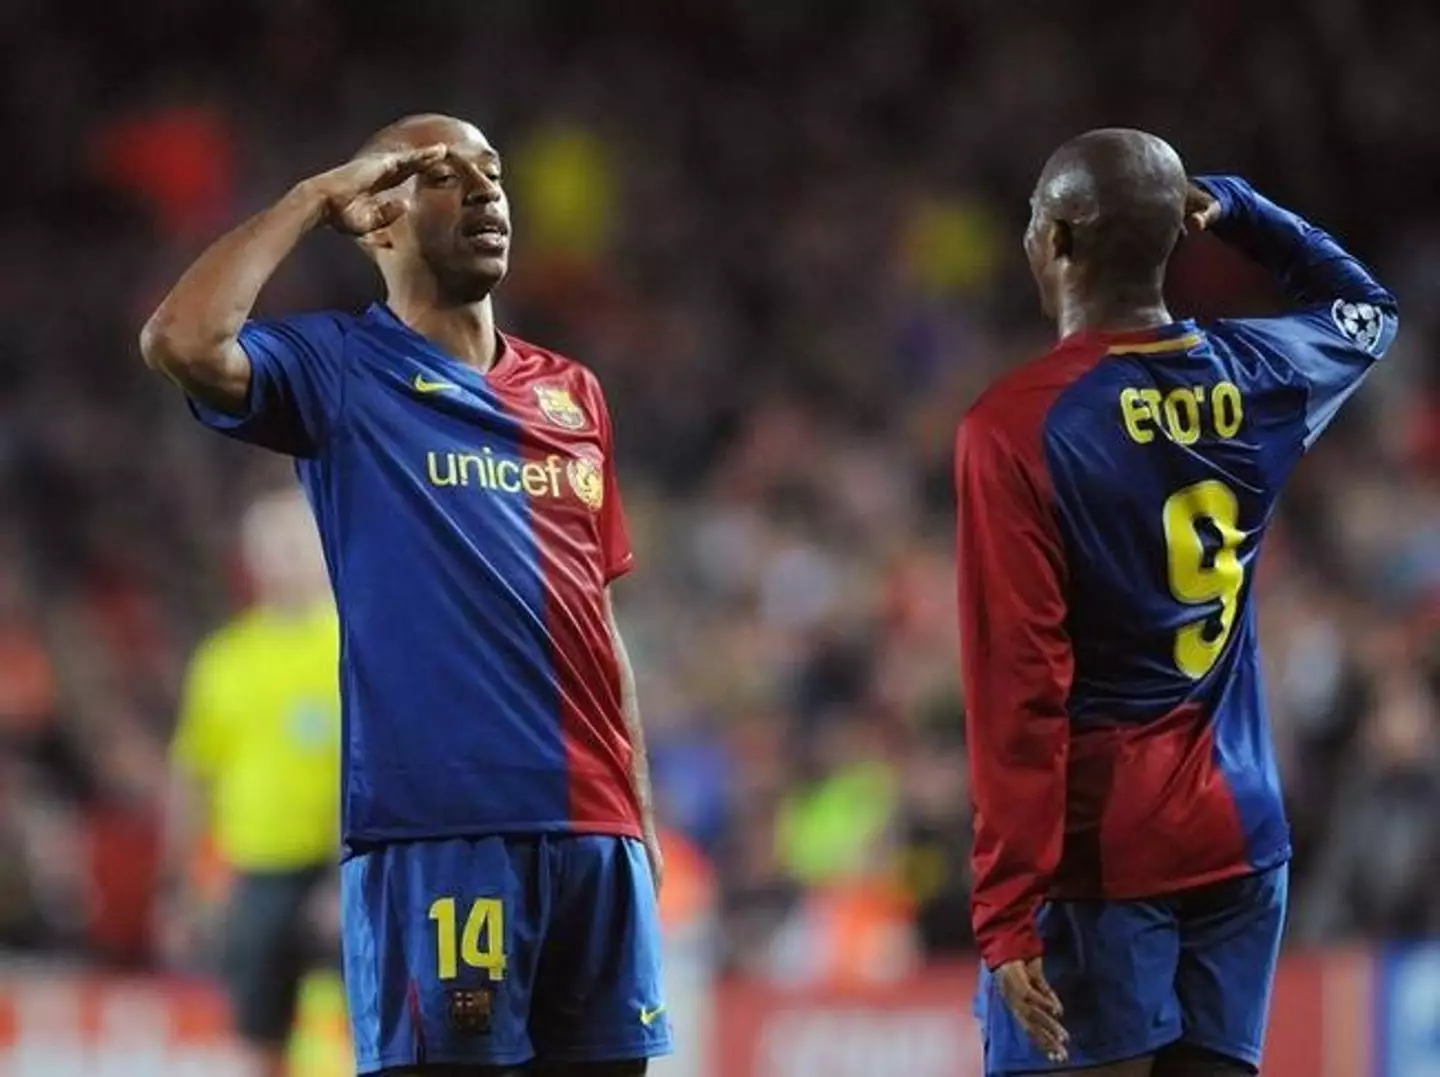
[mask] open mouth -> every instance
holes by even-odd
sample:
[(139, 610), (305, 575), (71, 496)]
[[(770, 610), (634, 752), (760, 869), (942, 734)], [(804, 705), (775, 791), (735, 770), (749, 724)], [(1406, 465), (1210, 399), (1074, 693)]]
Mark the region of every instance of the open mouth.
[(466, 225), (462, 229), (462, 235), (471, 245), (485, 250), (503, 251), (508, 243), (508, 230), (503, 223), (491, 220), (479, 220)]

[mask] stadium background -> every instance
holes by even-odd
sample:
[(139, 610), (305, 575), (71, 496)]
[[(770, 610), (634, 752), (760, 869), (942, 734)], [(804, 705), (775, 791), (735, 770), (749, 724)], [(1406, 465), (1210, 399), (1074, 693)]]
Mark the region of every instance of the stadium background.
[[(682, 861), (671, 924), (694, 1032), (673, 1073), (971, 1073), (964, 762), (956, 674), (949, 462), (955, 420), (988, 380), (1046, 344), (1017, 243), (1036, 169), (1062, 138), (1104, 122), (1148, 127), (1172, 139), (1198, 170), (1235, 171), (1345, 237), (1401, 296), (1405, 328), (1391, 357), (1298, 475), (1275, 527), (1260, 583), (1271, 695), (1298, 845), (1291, 956), (1278, 1001), (1274, 1072), (1424, 1077), (1440, 1063), (1440, 910), (1440, 364), (1436, 364), (1440, 114), (1426, 100), (1440, 62), (1440, 16), (1424, 1), (1025, 4), (994, 0), (839, 5), (818, 0), (579, 4), (506, 0), (369, 5), (297, 0), (79, 5), (11, 0), (0, 6), (0, 120), (10, 165), (0, 224), (0, 908), (0, 1068), (9, 1073), (223, 1073), (223, 1018), (206, 988), (157, 965), (151, 932), (157, 811), (179, 677), (191, 647), (244, 597), (230, 536), (243, 503), (284, 469), (197, 430), (136, 356), (135, 332), (161, 291), (204, 242), (302, 177), (339, 161), (381, 122), (435, 108), (476, 119), (506, 154), (518, 249), (499, 308), (505, 325), (592, 364), (610, 391), (641, 568), (620, 594), (651, 734), (661, 809)], [(364, 303), (379, 283), (342, 240), (319, 237), (264, 295), (264, 311)], [(1201, 249), (1176, 272), (1177, 305), (1204, 312), (1264, 304), (1243, 269)], [(334, 984), (317, 983), (304, 1047), (336, 1072)]]

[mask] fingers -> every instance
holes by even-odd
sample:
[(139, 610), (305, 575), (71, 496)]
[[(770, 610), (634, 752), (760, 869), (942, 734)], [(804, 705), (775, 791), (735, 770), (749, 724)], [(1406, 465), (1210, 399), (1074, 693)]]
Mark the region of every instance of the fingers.
[(371, 214), (371, 231), (380, 229), (388, 226), (401, 218), (406, 213), (406, 204), (403, 198), (395, 197), (388, 197), (376, 201), (373, 206)]
[(1041, 963), (1038, 959), (1031, 962), (1028, 969), (1031, 985), (1050, 1014), (1057, 1020), (1063, 1017), (1064, 1009), (1058, 996), (1045, 979)]
[(389, 226), (402, 217), (406, 211), (406, 201), (398, 196), (383, 197), (365, 197), (356, 199), (344, 207), (333, 220), (334, 227), (340, 232), (354, 236), (363, 236)]
[(1187, 232), (1193, 234), (1206, 230), (1219, 215), (1219, 203), (1209, 192), (1192, 183), (1187, 192), (1185, 202), (1185, 227)]
[(1068, 1034), (1056, 1019), (1042, 1009), (1037, 1007), (1031, 1009), (1027, 1016), (1017, 1015), (1030, 1038), (1046, 1055), (1048, 1060), (1055, 1062), (1065, 1062), (1068, 1058)]
[(1058, 997), (1045, 980), (1039, 959), (1027, 963), (1015, 962), (996, 970), (1007, 1004), (1032, 1041), (1054, 1062), (1065, 1062), (1068, 1057), (1068, 1034), (1061, 1023), (1063, 1008)]
[(370, 193), (378, 192), (395, 186), (412, 176), (445, 160), (449, 154), (449, 148), (443, 144), (434, 144), (428, 146), (392, 151), (380, 156), (378, 172), (366, 187)]
[(426, 146), (397, 151), (391, 154), (391, 167), (397, 170), (404, 170), (407, 175), (445, 160), (450, 151), (444, 143), (439, 143)]

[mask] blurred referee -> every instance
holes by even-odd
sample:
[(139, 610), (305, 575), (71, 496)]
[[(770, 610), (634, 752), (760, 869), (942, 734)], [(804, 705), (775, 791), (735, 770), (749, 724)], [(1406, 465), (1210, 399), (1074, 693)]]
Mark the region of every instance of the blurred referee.
[(196, 867), (209, 840), (233, 875), (223, 922), (222, 965), (238, 1034), (251, 1054), (258, 1077), (281, 1077), (286, 1071), (286, 1048), (295, 1019), (301, 979), (320, 955), (312, 913), (319, 897), (326, 894), (338, 849), (339, 739), (338, 624), (312, 515), (297, 488), (265, 497), (250, 508), (241, 527), (241, 553), (253, 588), (254, 604), (203, 642), (191, 661), (171, 757), (166, 830), (167, 892), (158, 929), (171, 958), (193, 957), (198, 927), (205, 919), (205, 902), (195, 887)]

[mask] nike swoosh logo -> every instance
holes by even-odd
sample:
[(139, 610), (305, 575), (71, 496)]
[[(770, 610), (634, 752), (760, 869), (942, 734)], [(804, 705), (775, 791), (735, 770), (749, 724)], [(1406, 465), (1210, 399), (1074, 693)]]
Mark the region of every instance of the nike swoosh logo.
[(643, 1007), (640, 1010), (639, 1017), (643, 1026), (650, 1027), (666, 1010), (666, 1006), (662, 1004), (652, 1009)]
[(412, 383), (414, 389), (418, 392), (424, 394), (458, 390), (459, 386), (453, 383), (442, 381), (430, 381), (422, 374), (417, 374)]

